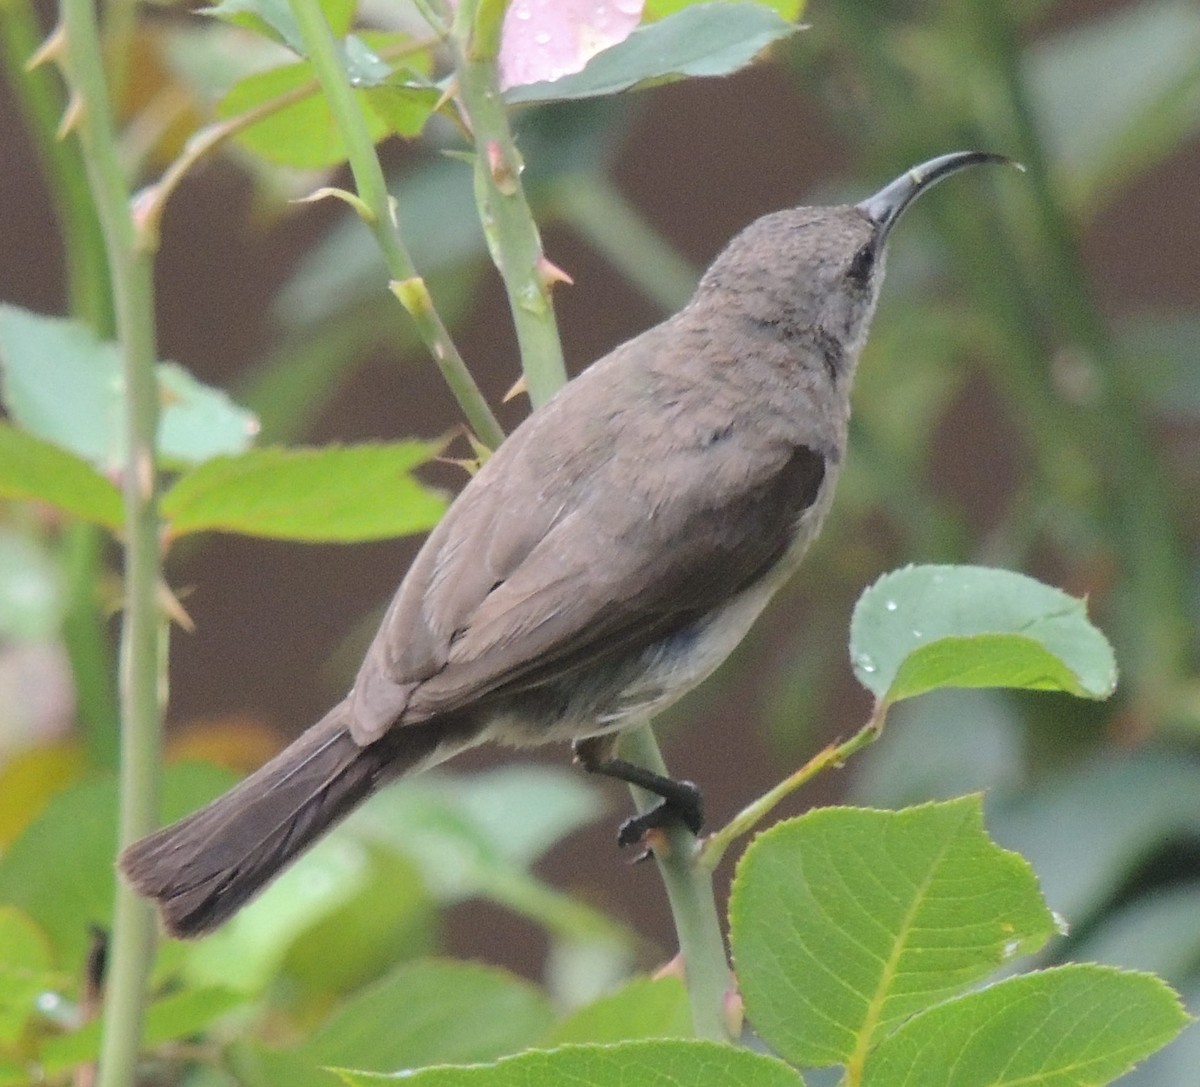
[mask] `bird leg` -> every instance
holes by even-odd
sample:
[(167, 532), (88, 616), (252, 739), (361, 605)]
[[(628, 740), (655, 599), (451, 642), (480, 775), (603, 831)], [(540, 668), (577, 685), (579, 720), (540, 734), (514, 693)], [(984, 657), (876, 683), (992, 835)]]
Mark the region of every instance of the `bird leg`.
[(680, 820), (692, 834), (699, 834), (703, 823), (702, 795), (692, 782), (676, 780), (616, 757), (613, 753), (615, 742), (611, 736), (596, 736), (576, 741), (572, 745), (575, 759), (585, 771), (619, 780), (637, 786), (662, 798), (661, 803), (641, 814), (625, 820), (618, 830), (618, 845), (622, 847), (641, 842), (649, 831), (663, 828), (673, 819)]

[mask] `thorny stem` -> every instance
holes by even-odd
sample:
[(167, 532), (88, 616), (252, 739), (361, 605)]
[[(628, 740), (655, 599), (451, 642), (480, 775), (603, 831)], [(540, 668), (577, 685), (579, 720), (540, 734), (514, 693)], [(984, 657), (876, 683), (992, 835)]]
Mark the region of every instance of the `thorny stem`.
[[(459, 0), (453, 35), (460, 93), (476, 143), (476, 196), (492, 255), (506, 285), (521, 352), (525, 383), (535, 407), (544, 403), (567, 380), (550, 292), (554, 282), (521, 182), (521, 164), (498, 85), (496, 62), (504, 4), (498, 0)], [(667, 893), (685, 966), (685, 974), (696, 1036), (726, 1041), (725, 999), (730, 987), (729, 970), (710, 873), (696, 865), (697, 841), (683, 826), (673, 826), (664, 832), (654, 853)], [(663, 775), (667, 771), (652, 730), (648, 725), (624, 735), (621, 750), (629, 760)], [(657, 799), (633, 788), (635, 802), (641, 810)]]
[(538, 231), (521, 184), (523, 162), (515, 144), (498, 82), (497, 53), (504, 6), (491, 0), (463, 0), (458, 6), (453, 37), (459, 91), (468, 123), (474, 135), (476, 198), (492, 257), (504, 280), (518, 341), (526, 387), (535, 406), (545, 402), (567, 379), (551, 296), (556, 271), (545, 259)]
[[(66, 69), (74, 106), (67, 111), (78, 130), (91, 191), (105, 239), (117, 335), (121, 350), (126, 406), (126, 456), (123, 485), (125, 509), (125, 593), (120, 676), (121, 738), (119, 845), (124, 846), (152, 831), (157, 824), (160, 786), (162, 701), (166, 688), (165, 655), (157, 597), (160, 569), (158, 486), (155, 451), (159, 411), (151, 255), (138, 245), (105, 78), (100, 35), (92, 0), (63, 0), (61, 11)], [(117, 888), (98, 1083), (102, 1087), (124, 1087), (134, 1081), (140, 1041), (145, 983), (154, 952), (155, 934), (150, 905), (121, 883)]]
[(407, 307), (415, 299), (408, 311), (475, 433), (488, 447), (497, 448), (504, 434), (426, 291), (400, 233), (382, 169), (331, 31), (317, 0), (288, 0), (312, 64), (347, 151), (364, 220), (376, 238), (393, 281), (393, 291)]

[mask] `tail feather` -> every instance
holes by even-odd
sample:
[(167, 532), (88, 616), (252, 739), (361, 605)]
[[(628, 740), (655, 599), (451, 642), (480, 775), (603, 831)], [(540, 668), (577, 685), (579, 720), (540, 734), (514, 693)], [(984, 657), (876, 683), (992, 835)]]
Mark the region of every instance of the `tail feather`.
[(350, 735), (345, 707), (340, 705), (280, 754), (206, 807), (130, 846), (120, 858), (120, 868), (134, 888), (157, 903), (166, 930), (177, 937), (200, 936), (223, 923), (303, 851), (386, 781), (398, 776), (424, 759), (437, 744), (437, 729), (421, 726), (396, 728), (368, 747), (360, 747)]

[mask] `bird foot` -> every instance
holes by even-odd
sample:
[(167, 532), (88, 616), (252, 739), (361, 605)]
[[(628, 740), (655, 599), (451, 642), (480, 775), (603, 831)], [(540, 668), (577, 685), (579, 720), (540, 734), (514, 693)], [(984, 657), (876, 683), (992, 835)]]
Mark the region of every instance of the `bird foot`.
[(671, 793), (652, 809), (624, 821), (619, 828), (617, 841), (620, 848), (642, 843), (651, 832), (664, 829), (674, 821), (681, 822), (694, 835), (698, 835), (703, 825), (702, 795), (693, 783), (682, 781), (671, 781)]

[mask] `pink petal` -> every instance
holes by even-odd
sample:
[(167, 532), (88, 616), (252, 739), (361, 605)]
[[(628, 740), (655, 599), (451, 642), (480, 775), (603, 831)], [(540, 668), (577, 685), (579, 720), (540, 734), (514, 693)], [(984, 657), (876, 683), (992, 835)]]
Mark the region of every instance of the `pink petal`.
[(502, 88), (553, 80), (580, 71), (595, 54), (624, 40), (640, 23), (644, 0), (512, 0), (506, 14), (499, 67)]

